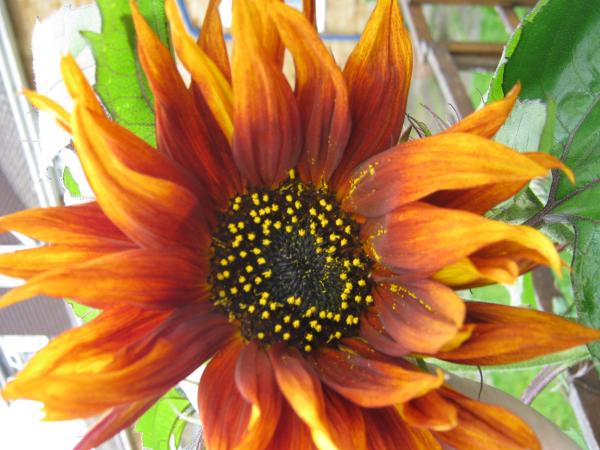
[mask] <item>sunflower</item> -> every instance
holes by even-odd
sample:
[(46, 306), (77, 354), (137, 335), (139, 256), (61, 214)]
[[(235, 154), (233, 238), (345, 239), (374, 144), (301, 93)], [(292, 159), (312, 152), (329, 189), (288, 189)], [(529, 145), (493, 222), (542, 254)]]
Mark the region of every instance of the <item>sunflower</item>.
[[(540, 448), (536, 436), (523, 421), (504, 409), (469, 399), (446, 385), (442, 371), (421, 369), (416, 358), (426, 356), (471, 365), (511, 363), (599, 339), (600, 333), (546, 313), (477, 302), (462, 302), (453, 289), (513, 280), (538, 263), (560, 270), (561, 261), (552, 243), (535, 229), (488, 220), (482, 214), (554, 167), (571, 174), (557, 159), (542, 153), (518, 153), (490, 139), (505, 121), (518, 95), (518, 85), (505, 99), (483, 108), (436, 136), (399, 143), (413, 61), (411, 45), (395, 0), (379, 0), (343, 71), (339, 69), (314, 28), (314, 7), (307, 1), (303, 14), (275, 0), (234, 0), (233, 13), (233, 56), (229, 61), (215, 1), (211, 1), (198, 43), (187, 36), (173, 0), (165, 2), (175, 49), (193, 79), (188, 87), (182, 80), (170, 53), (131, 3), (140, 60), (155, 98), (157, 150), (107, 117), (101, 103), (70, 55), (62, 60), (63, 79), (75, 103), (71, 113), (42, 95), (27, 91), (31, 103), (53, 114), (58, 124), (70, 132), (97, 201), (76, 206), (25, 210), (0, 219), (2, 231), (14, 230), (48, 243), (43, 247), (0, 256), (0, 271), (27, 281), (0, 298), (3, 307), (40, 294), (69, 298), (103, 311), (95, 320), (60, 335), (38, 354), (2, 392), (6, 399), (26, 398), (44, 402), (47, 419), (58, 420), (103, 415), (76, 448), (91, 449), (133, 422), (170, 388), (206, 362), (199, 388), (199, 412), (208, 449), (347, 449), (440, 448), (444, 443), (457, 448)], [(293, 90), (281, 70), (285, 48), (296, 63)]]

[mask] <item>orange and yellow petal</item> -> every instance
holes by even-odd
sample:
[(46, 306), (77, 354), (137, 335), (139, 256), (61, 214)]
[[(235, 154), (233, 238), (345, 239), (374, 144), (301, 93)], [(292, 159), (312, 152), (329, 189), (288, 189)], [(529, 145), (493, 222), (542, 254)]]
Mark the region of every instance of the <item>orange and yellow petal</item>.
[(42, 111), (48, 112), (54, 119), (59, 126), (64, 129), (67, 133), (71, 133), (70, 120), (69, 113), (59, 104), (47, 97), (31, 90), (25, 89), (23, 92), (29, 102), (36, 108)]
[(207, 274), (207, 262), (193, 254), (180, 249), (162, 249), (158, 250), (144, 249), (135, 249), (106, 255), (79, 264), (67, 265), (43, 272), (31, 278), (24, 284), (13, 289), (0, 298), (0, 308), (40, 295), (72, 298), (85, 305), (96, 308), (104, 308), (121, 304), (134, 305), (138, 307), (161, 308), (174, 308), (207, 298), (207, 288), (205, 281)]
[(227, 49), (224, 38), (223, 28), (221, 18), (219, 12), (219, 7), (222, 0), (209, 0), (209, 2), (202, 25), (198, 40), (198, 44), (214, 62), (228, 81), (231, 81), (231, 71)]
[(338, 187), (345, 182), (347, 176), (357, 165), (375, 154), (396, 144), (400, 135), (403, 122), (412, 68), (412, 47), (408, 33), (404, 26), (398, 3), (394, 0), (379, 0), (368, 22), (359, 42), (351, 54), (344, 70), (344, 74), (349, 92), (352, 121), (352, 133), (343, 159), (334, 176), (334, 187)]
[(487, 219), (475, 214), (463, 211), (440, 208), (422, 203), (416, 202), (397, 209), (382, 217), (368, 220), (360, 231), (368, 253), (376, 261), (399, 273), (413, 273), (432, 274), (488, 246), (499, 243), (505, 246), (505, 256), (520, 259), (524, 256), (540, 264), (548, 265), (556, 271), (560, 271), (561, 263), (560, 258), (551, 241), (535, 229), (525, 226), (517, 226)]
[(317, 448), (313, 442), (310, 429), (296, 414), (293, 409), (289, 406), (287, 402), (283, 402), (282, 409), (277, 426), (277, 431), (273, 436), (271, 441), (265, 449), (269, 450), (298, 449), (315, 450)]
[(155, 98), (156, 126), (158, 147), (161, 151), (170, 156), (182, 166), (190, 170), (204, 186), (214, 203), (220, 207), (225, 205), (229, 197), (239, 189), (239, 180), (229, 154), (223, 152), (217, 153), (214, 149), (206, 126), (194, 102), (192, 94), (187, 88), (180, 76), (175, 63), (170, 53), (140, 13), (135, 2), (131, 0), (132, 15), (136, 32), (139, 58)]
[(321, 348), (313, 358), (315, 367), (322, 381), (330, 388), (354, 403), (367, 408), (388, 406), (408, 401), (440, 386), (443, 381), (443, 376), (440, 371), (435, 375), (407, 368), (388, 362), (371, 359), (351, 353), (330, 348)]
[(522, 187), (523, 183), (536, 177), (542, 177), (548, 173), (548, 169), (531, 159), (501, 144), (493, 142), (472, 134), (460, 133), (446, 133), (400, 144), (367, 160), (354, 171), (347, 182), (345, 190), (347, 194), (343, 201), (343, 207), (347, 210), (371, 217), (383, 215), (401, 206), (423, 198), (437, 191), (464, 189), (487, 185), (515, 183)]
[(443, 442), (458, 450), (478, 450), (482, 448), (493, 450), (520, 450), (524, 449), (539, 450), (541, 446), (535, 434), (523, 420), (502, 408), (470, 399), (448, 388), (444, 388), (439, 391), (443, 398), (455, 406), (458, 413), (458, 426), (446, 432), (436, 432), (435, 435)]
[(232, 33), (234, 38), (233, 59), (234, 123), (233, 155), (242, 175), (251, 186), (274, 186), (286, 178), (289, 170), (295, 166), (299, 158), (301, 147), (301, 130), (299, 112), (290, 86), (273, 59), (266, 57), (268, 53), (261, 39), (265, 34), (263, 20), (272, 21), (270, 17), (259, 13), (257, 4), (248, 0), (234, 1)]
[(319, 377), (315, 371), (296, 349), (286, 347), (280, 344), (276, 344), (267, 349), (269, 354), (279, 388), (292, 409), (309, 428), (314, 444), (321, 450), (332, 450), (337, 448), (336, 440), (331, 431), (326, 413), (325, 400)]
[(124, 164), (103, 136), (92, 132), (97, 129), (95, 114), (80, 105), (75, 105), (72, 121), (74, 140), (82, 165), (99, 204), (104, 212), (117, 227), (137, 244), (151, 248), (173, 245), (200, 247), (206, 246), (209, 238), (206, 221), (198, 200), (188, 189), (172, 181), (138, 172)]
[(271, 363), (265, 351), (253, 342), (248, 342), (240, 352), (235, 369), (235, 382), (243, 398), (252, 405), (251, 416), (246, 430), (237, 448), (251, 450), (264, 448), (276, 432), (282, 407), (282, 396), (278, 389)]
[(386, 332), (401, 346), (409, 352), (416, 353), (430, 353), (435, 352), (454, 337), (462, 325), (465, 314), (464, 302), (450, 289), (435, 281), (425, 280), (414, 282), (404, 282), (400, 280), (391, 281), (377, 284), (373, 293), (375, 301), (375, 310)]
[(347, 143), (350, 131), (350, 115), (347, 91), (344, 78), (332, 57), (321, 41), (315, 28), (299, 12), (287, 6), (273, 1), (270, 11), (283, 42), (294, 58), (296, 78), (295, 93), (304, 134), (303, 149), (298, 165), (301, 176), (305, 182), (320, 185), (327, 182), (340, 161)]
[(127, 249), (127, 246), (118, 247), (116, 246), (85, 246), (54, 245), (35, 248), (9, 253), (0, 253), (0, 273), (12, 277), (26, 279), (33, 277), (47, 271), (53, 270), (58, 268), (63, 269), (90, 261), (94, 259)]
[(324, 390), (326, 414), (328, 418), (332, 434), (338, 438), (338, 447), (356, 450), (365, 450), (368, 438), (363, 415), (363, 408), (346, 399), (332, 390), (325, 387)]
[(99, 115), (105, 115), (104, 110), (96, 94), (72, 55), (68, 54), (61, 59), (61, 72), (64, 83), (70, 95), (74, 100), (83, 105), (88, 109)]
[(90, 202), (79, 205), (28, 209), (0, 217), (0, 232), (16, 231), (38, 240), (54, 244), (62, 244), (70, 246), (122, 246), (133, 245), (126, 235), (113, 224), (99, 206), (97, 202)]
[[(143, 311), (136, 317), (134, 308), (128, 308), (129, 315), (120, 308), (117, 313), (128, 315), (127, 320), (116, 318), (114, 313), (97, 322), (93, 321), (80, 328), (68, 331), (54, 340), (50, 345), (36, 354), (18, 377), (7, 385), (2, 393), (5, 399), (25, 398), (43, 402), (48, 410), (53, 412), (53, 420), (86, 417), (99, 414), (116, 406), (138, 401), (161, 394), (198, 367), (234, 337), (234, 328), (223, 315), (211, 313), (212, 305), (207, 302), (184, 307), (169, 313)], [(125, 326), (114, 326), (120, 323)]]
[(486, 105), (479, 110), (467, 116), (454, 125), (443, 131), (443, 133), (456, 133), (456, 132), (473, 134), (490, 139), (495, 135), (505, 122), (512, 110), (521, 90), (521, 86), (518, 82), (508, 93), (505, 98)]
[[(468, 189), (448, 190), (444, 190), (436, 192), (424, 199), (428, 203), (444, 207), (464, 210), (480, 214), (483, 214), (495, 206), (517, 194), (527, 183), (527, 181), (505, 182), (500, 182), (492, 184)], [(572, 171), (556, 158), (548, 154), (537, 152), (526, 152), (520, 154), (536, 164), (548, 170), (553, 169), (561, 169), (571, 182), (574, 182), (574, 175)]]
[(440, 352), (435, 355), (439, 358), (463, 364), (478, 365), (488, 365), (507, 364), (531, 359), (540, 356), (553, 353), (600, 339), (600, 330), (591, 329), (556, 315), (533, 310), (480, 302), (469, 302), (467, 304), (467, 323), (473, 326), (470, 337), (455, 349)]
[(230, 144), (232, 139), (233, 131), (233, 97), (231, 84), (223, 74), (217, 65), (203, 50), (186, 31), (183, 21), (179, 14), (175, 0), (167, 0), (165, 4), (166, 11), (171, 27), (171, 34), (174, 47), (180, 59), (190, 73), (195, 84), (200, 91), (210, 110)]

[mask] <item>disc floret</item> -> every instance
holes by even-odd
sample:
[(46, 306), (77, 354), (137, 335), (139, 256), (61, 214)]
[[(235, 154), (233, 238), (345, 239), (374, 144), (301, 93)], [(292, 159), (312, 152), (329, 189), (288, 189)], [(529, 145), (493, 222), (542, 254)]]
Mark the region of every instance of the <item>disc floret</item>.
[(364, 253), (359, 240), (359, 226), (352, 217), (342, 211), (335, 198), (325, 187), (317, 188), (297, 180), (292, 171), (289, 178), (276, 189), (257, 189), (232, 199), (228, 210), (222, 214), (212, 240), (211, 277), (214, 304), (226, 312), (232, 321), (239, 321), (243, 337), (267, 344), (283, 342), (307, 352), (358, 333), (360, 315), (372, 302), (370, 273), (371, 263)]

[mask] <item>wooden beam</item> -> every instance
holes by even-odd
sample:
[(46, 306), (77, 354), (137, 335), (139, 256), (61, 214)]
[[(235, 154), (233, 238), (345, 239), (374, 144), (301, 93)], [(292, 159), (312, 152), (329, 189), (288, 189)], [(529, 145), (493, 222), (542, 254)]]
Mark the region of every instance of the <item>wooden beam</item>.
[(435, 75), (441, 90), (446, 99), (456, 110), (461, 118), (473, 112), (473, 107), (465, 87), (460, 77), (459, 71), (448, 50), (445, 46), (434, 44), (430, 44), (430, 50), (427, 55), (427, 59)]
[(504, 44), (500, 43), (476, 42), (441, 41), (440, 44), (445, 45), (449, 52), (454, 55), (463, 55), (486, 56), (492, 56), (498, 58), (501, 56), (504, 48)]
[(504, 6), (508, 7), (521, 6), (527, 6), (531, 7), (536, 6), (537, 0), (411, 0), (411, 4), (434, 4), (457, 5), (471, 5), (494, 6)]
[(517, 28), (520, 23), (519, 19), (513, 8), (509, 6), (496, 6), (496, 10), (505, 27), (506, 31), (510, 34)]

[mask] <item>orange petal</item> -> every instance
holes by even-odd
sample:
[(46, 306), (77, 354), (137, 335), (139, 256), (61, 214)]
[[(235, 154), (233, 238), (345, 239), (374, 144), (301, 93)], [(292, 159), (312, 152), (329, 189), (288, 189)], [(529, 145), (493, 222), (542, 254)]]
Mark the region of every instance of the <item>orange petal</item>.
[(408, 33), (404, 27), (398, 4), (395, 0), (382, 0), (377, 3), (359, 42), (351, 54), (344, 70), (344, 74), (348, 86), (352, 119), (352, 132), (345, 155), (334, 177), (334, 186), (339, 186), (357, 165), (375, 154), (396, 144), (402, 128), (412, 69), (412, 47)]
[[(483, 214), (493, 207), (510, 198), (519, 192), (527, 183), (527, 181), (507, 182), (502, 182), (470, 189), (444, 190), (436, 192), (426, 198), (426, 202), (432, 204), (449, 208), (465, 210), (480, 214)], [(548, 154), (535, 152), (520, 154), (547, 170), (552, 169), (558, 169), (562, 170), (571, 182), (574, 182), (574, 175), (572, 171), (556, 158)]]
[(463, 364), (486, 365), (507, 364), (526, 360), (547, 354), (553, 353), (600, 339), (600, 330), (592, 329), (552, 314), (526, 309), (480, 302), (469, 302), (467, 304), (467, 322), (475, 326), (470, 337), (459, 347), (451, 351), (436, 353), (437, 358), (453, 361)]
[[(202, 375), (198, 391), (198, 402), (200, 418), (203, 425), (204, 437), (208, 448), (215, 449), (231, 449), (236, 448), (247, 429), (253, 425), (254, 415), (252, 404), (242, 396), (236, 385), (235, 378), (236, 365), (241, 351), (245, 345), (242, 339), (234, 339), (212, 358)], [(268, 439), (264, 442), (259, 442), (257, 448), (261, 448), (268, 443)]]
[(362, 410), (359, 406), (341, 396), (329, 389), (324, 388), (325, 398), (326, 412), (332, 432), (336, 437), (338, 441), (338, 447), (344, 449), (362, 450), (366, 449), (366, 430)]
[(347, 183), (347, 195), (344, 200), (344, 209), (371, 217), (383, 215), (398, 207), (420, 199), (437, 191), (471, 188), (493, 184), (511, 182), (523, 183), (533, 178), (547, 175), (547, 168), (507, 147), (480, 137), (463, 133), (447, 133), (404, 143), (373, 157), (357, 167)]
[(521, 86), (519, 82), (508, 92), (504, 99), (490, 103), (479, 110), (469, 115), (451, 127), (443, 131), (443, 133), (450, 133), (461, 132), (475, 134), (490, 139), (493, 137), (502, 126), (510, 114), (519, 95)]
[(360, 322), (360, 337), (369, 344), (368, 345), (380, 352), (392, 356), (404, 356), (411, 352), (395, 340), (388, 334), (380, 320), (379, 314), (375, 311), (369, 311), (362, 315)]
[(411, 427), (404, 423), (396, 409), (392, 407), (389, 408), (373, 409), (367, 409), (363, 410), (366, 426), (369, 431), (368, 444), (367, 449), (372, 450), (404, 449), (419, 450), (442, 450), (438, 442), (429, 431)]
[[(93, 321), (78, 329), (63, 334), (35, 356), (17, 378), (7, 385), (2, 394), (7, 399), (25, 398), (43, 402), (49, 410), (61, 413), (63, 419), (96, 415), (117, 406), (160, 395), (201, 365), (232, 338), (234, 329), (223, 315), (211, 313), (212, 303), (204, 302), (179, 309), (169, 314), (166, 320), (158, 312), (143, 312), (148, 315), (151, 327), (147, 327), (142, 316), (142, 323), (136, 322), (135, 308), (122, 308), (118, 313), (133, 316), (127, 327), (110, 326), (124, 321), (113, 317), (100, 323)], [(104, 327), (107, 321), (109, 326), (108, 332)]]
[(375, 305), (381, 321), (386, 332), (403, 347), (413, 353), (430, 353), (438, 351), (445, 343), (451, 340), (461, 327), (464, 319), (465, 309), (464, 302), (450, 289), (438, 283), (427, 280), (408, 283), (400, 281), (394, 281), (390, 283), (378, 283), (374, 291)]
[(454, 405), (444, 399), (436, 390), (397, 406), (398, 411), (406, 423), (413, 427), (439, 431), (446, 431), (455, 427), (458, 423), (457, 411)]
[(88, 82), (72, 55), (68, 54), (61, 59), (61, 70), (64, 83), (71, 97), (78, 102), (97, 114), (104, 115), (104, 110), (97, 97), (95, 92)]
[(171, 33), (174, 47), (180, 59), (190, 73), (195, 84), (199, 89), (209, 108), (231, 145), (233, 131), (232, 112), (233, 108), (232, 89), (230, 84), (217, 65), (196, 43), (186, 30), (178, 11), (175, 0), (167, 0), (165, 4), (166, 11), (171, 27)]
[(312, 25), (316, 27), (316, 13), (315, 0), (303, 0), (302, 2), (303, 8), (302, 6), (302, 11), (305, 16), (310, 23)]
[(139, 58), (155, 98), (157, 140), (159, 149), (172, 157), (182, 166), (192, 171), (218, 206), (225, 206), (228, 200), (240, 187), (237, 173), (228, 153), (219, 153), (214, 150), (207, 128), (194, 103), (192, 93), (188, 90), (180, 76), (175, 63), (170, 53), (140, 13), (134, 0), (130, 0), (132, 15), (136, 32)]
[(444, 377), (440, 371), (435, 375), (415, 370), (410, 370), (388, 362), (369, 359), (350, 353), (329, 348), (323, 348), (314, 357), (314, 363), (321, 379), (326, 385), (351, 401), (363, 407), (367, 408), (388, 406), (404, 402), (421, 395), (441, 385)]
[(23, 93), (32, 105), (42, 111), (50, 113), (53, 117), (57, 124), (63, 128), (67, 133), (71, 133), (71, 130), (69, 122), (69, 115), (63, 107), (49, 98), (34, 91), (24, 88)]
[(538, 231), (530, 227), (513, 225), (487, 219), (468, 212), (440, 208), (416, 202), (399, 208), (383, 217), (366, 221), (361, 231), (361, 235), (372, 258), (400, 273), (405, 271), (431, 274), (450, 264), (454, 263), (485, 247), (500, 242), (513, 244), (511, 251), (503, 256), (510, 258), (514, 252), (516, 258), (521, 259), (520, 251), (528, 251), (539, 262), (550, 266), (558, 272), (561, 266), (560, 258), (552, 243)]
[(188, 189), (171, 181), (137, 172), (131, 169), (120, 160), (104, 137), (92, 131), (98, 129), (96, 124), (97, 116), (79, 105), (75, 105), (72, 123), (75, 143), (81, 162), (91, 186), (104, 213), (127, 235), (135, 242), (145, 247), (154, 247), (173, 244), (187, 246), (203, 247), (208, 243), (209, 235), (196, 198)]
[(458, 425), (450, 431), (434, 433), (438, 438), (457, 450), (468, 449), (476, 450), (484, 448), (491, 450), (519, 450), (526, 449), (537, 450), (541, 449), (539, 441), (533, 432), (524, 421), (500, 407), (472, 400), (448, 388), (443, 388), (439, 392), (444, 398), (455, 406), (458, 412)]
[(127, 249), (126, 246), (118, 247), (84, 246), (52, 245), (35, 248), (9, 253), (0, 253), (0, 273), (12, 277), (27, 279), (44, 272), (56, 269), (62, 269), (89, 261), (109, 254)]
[(227, 50), (224, 37), (222, 24), (218, 8), (221, 2), (220, 0), (209, 0), (209, 2), (198, 40), (198, 44), (214, 62), (228, 81), (231, 81), (231, 72)]
[(241, 0), (234, 3), (232, 33), (235, 41), (233, 53), (234, 127), (233, 156), (244, 178), (253, 186), (273, 186), (282, 181), (297, 163), (301, 147), (301, 133), (299, 115), (295, 100), (287, 81), (277, 67), (275, 61), (265, 56), (268, 52), (261, 41), (260, 15), (256, 4), (247, 0)]
[(144, 414), (160, 397), (156, 396), (150, 398), (134, 402), (113, 408), (98, 421), (94, 425), (77, 444), (73, 450), (92, 450), (122, 430), (134, 424), (140, 416)]
[[(39, 295), (72, 298), (83, 304), (96, 308), (106, 308), (120, 303), (134, 305), (140, 307), (165, 308), (177, 307), (207, 297), (206, 279), (207, 271), (207, 262), (182, 250), (160, 249), (161, 250), (135, 249), (106, 255), (78, 265), (56, 268), (30, 278), (27, 283), (13, 289), (0, 298), (0, 307), (5, 307), (20, 301)], [(196, 259), (200, 261), (192, 263)]]
[(291, 407), (304, 423), (309, 427), (313, 441), (319, 449), (337, 449), (330, 431), (326, 414), (325, 401), (319, 377), (312, 368), (304, 359), (297, 350), (279, 345), (273, 345), (268, 350), (278, 386)]
[(252, 450), (264, 448), (271, 439), (276, 429), (279, 420), (281, 409), (281, 396), (277, 386), (272, 367), (267, 354), (253, 342), (249, 342), (241, 351), (235, 369), (235, 381), (238, 389), (244, 399), (252, 405), (252, 412), (247, 429), (236, 449), (245, 449)]
[(0, 232), (16, 231), (41, 241), (57, 244), (89, 246), (93, 245), (106, 246), (120, 246), (131, 245), (131, 241), (111, 222), (100, 208), (96, 202), (91, 202), (85, 204), (70, 206), (62, 206), (43, 208), (35, 208), (17, 212), (0, 218)]
[(304, 133), (304, 150), (300, 158), (299, 165), (300, 174), (305, 181), (318, 185), (327, 181), (341, 160), (350, 132), (350, 116), (347, 92), (344, 77), (330, 54), (321, 41), (315, 28), (297, 11), (290, 7), (277, 3), (271, 3), (270, 11), (283, 41), (294, 58), (296, 78), (295, 92)]

